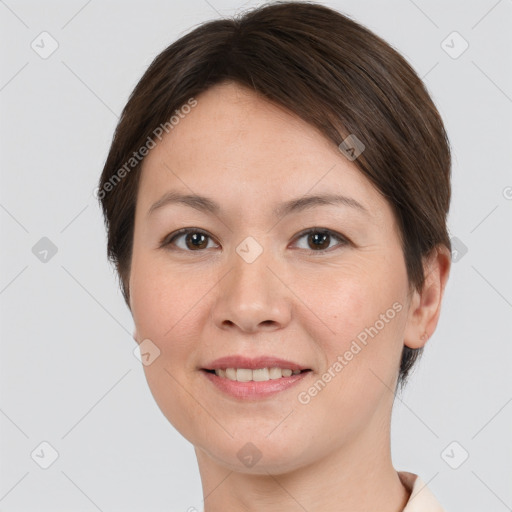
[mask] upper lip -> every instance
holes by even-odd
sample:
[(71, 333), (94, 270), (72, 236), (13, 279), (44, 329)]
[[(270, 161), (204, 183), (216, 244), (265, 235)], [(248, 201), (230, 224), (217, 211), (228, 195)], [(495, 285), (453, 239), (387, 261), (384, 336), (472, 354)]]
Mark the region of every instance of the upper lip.
[(241, 355), (234, 355), (219, 358), (209, 363), (203, 369), (209, 370), (233, 368), (248, 369), (268, 368), (277, 367), (282, 369), (301, 370), (307, 370), (308, 368), (297, 363), (283, 359), (271, 356), (261, 356), (253, 358), (249, 358)]

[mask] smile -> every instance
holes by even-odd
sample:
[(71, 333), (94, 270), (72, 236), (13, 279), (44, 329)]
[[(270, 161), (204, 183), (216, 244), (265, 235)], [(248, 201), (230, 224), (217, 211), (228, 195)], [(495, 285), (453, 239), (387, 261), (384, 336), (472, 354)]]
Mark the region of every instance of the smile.
[(216, 390), (220, 391), (223, 395), (227, 395), (236, 399), (250, 401), (266, 398), (289, 389), (296, 385), (313, 372), (310, 370), (296, 370), (276, 368), (262, 368), (256, 369), (232, 368), (212, 370), (203, 369), (201, 373), (214, 385)]
[(244, 382), (255, 381), (260, 382), (278, 379), (285, 377), (289, 377), (293, 375), (301, 374), (301, 370), (293, 370), (286, 368), (270, 367), (272, 368), (245, 369), (247, 368), (231, 368), (211, 370), (219, 377), (228, 379), (232, 381)]

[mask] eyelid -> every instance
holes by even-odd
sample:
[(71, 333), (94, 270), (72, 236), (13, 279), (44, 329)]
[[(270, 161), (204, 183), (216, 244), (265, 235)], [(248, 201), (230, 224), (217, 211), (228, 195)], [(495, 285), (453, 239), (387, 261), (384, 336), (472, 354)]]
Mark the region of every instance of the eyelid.
[[(337, 248), (345, 246), (352, 243), (347, 237), (336, 231), (327, 228), (317, 227), (312, 227), (299, 232), (294, 238), (292, 242), (295, 242), (299, 239), (311, 233), (318, 233), (329, 234), (330, 236), (338, 239), (339, 243), (333, 247), (326, 249), (313, 250), (309, 249), (301, 249), (309, 254), (323, 254), (331, 251)], [(183, 235), (191, 233), (198, 233), (204, 235), (216, 243), (215, 238), (206, 231), (200, 228), (192, 228), (183, 228), (165, 236), (160, 242), (159, 246), (165, 248), (171, 245), (174, 240)], [(204, 252), (204, 250), (193, 251), (181, 249), (176, 249), (183, 252)]]

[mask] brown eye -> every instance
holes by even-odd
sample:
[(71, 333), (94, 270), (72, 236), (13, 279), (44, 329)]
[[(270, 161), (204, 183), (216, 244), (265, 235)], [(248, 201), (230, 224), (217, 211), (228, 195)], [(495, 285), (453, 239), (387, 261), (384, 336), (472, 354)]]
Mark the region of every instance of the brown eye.
[(308, 245), (314, 249), (325, 249), (329, 247), (330, 243), (330, 235), (327, 233), (309, 233), (308, 236)]
[[(170, 246), (174, 246), (181, 250), (191, 252), (197, 252), (213, 247), (208, 243), (213, 240), (209, 234), (199, 229), (188, 228), (184, 228), (166, 238), (161, 244), (162, 247)], [(311, 228), (297, 237), (296, 241), (306, 237), (306, 243), (307, 247), (299, 247), (311, 253), (322, 253), (338, 246), (344, 246), (350, 243), (347, 239), (339, 234), (327, 229)], [(330, 245), (334, 241), (339, 241), (334, 245)]]
[(322, 252), (336, 246), (331, 246), (331, 243), (334, 239), (340, 242), (336, 245), (343, 246), (349, 243), (348, 241), (340, 235), (328, 229), (323, 229), (313, 228), (303, 233), (296, 239), (299, 240), (306, 237), (307, 247), (301, 247), (312, 252)]
[(207, 244), (207, 236), (201, 233), (189, 233), (185, 235), (185, 242), (188, 248), (192, 250), (197, 249), (202, 249), (206, 248)]
[[(180, 249), (186, 251), (200, 251), (209, 248), (208, 243), (212, 238), (206, 233), (200, 230), (194, 229), (182, 229), (176, 233), (170, 238), (163, 242), (163, 246), (167, 246), (174, 245)], [(179, 243), (176, 241), (183, 239), (184, 243)]]

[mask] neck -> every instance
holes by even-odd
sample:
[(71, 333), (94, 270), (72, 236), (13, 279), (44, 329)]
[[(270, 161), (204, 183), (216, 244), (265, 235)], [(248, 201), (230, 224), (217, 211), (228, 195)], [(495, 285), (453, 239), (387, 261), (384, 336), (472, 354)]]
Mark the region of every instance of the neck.
[(202, 482), (205, 512), (223, 512), (235, 510), (276, 512), (301, 511), (316, 512), (330, 510), (340, 512), (401, 512), (409, 499), (409, 493), (403, 485), (391, 462), (389, 428), (389, 422), (381, 422), (378, 429), (363, 431), (349, 443), (332, 450), (329, 455), (310, 464), (287, 472), (266, 471), (264, 475), (235, 472), (220, 465), (201, 449), (195, 448)]

